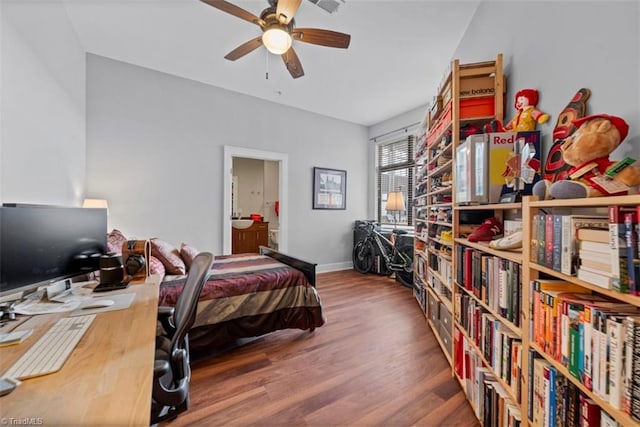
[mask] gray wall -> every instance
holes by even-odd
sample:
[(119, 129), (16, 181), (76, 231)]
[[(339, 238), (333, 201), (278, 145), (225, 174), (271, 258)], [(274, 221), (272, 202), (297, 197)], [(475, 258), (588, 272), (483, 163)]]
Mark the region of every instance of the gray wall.
[(68, 19), (63, 5), (52, 2), (0, 2), (1, 18), (1, 42), (2, 69), (0, 76), (0, 113), (2, 117), (0, 148), (0, 201), (77, 206), (82, 202), (85, 166), (85, 55)]
[[(147, 237), (157, 236), (175, 244), (185, 241), (218, 254), (222, 247), (222, 210), (223, 146), (227, 145), (289, 154), (289, 253), (322, 265), (323, 269), (344, 268), (350, 264), (352, 241), (352, 221), (366, 215), (368, 161), (365, 155), (368, 130), (362, 126), (279, 105), (196, 82), (89, 54), (87, 67), (87, 195), (109, 199), (110, 226), (120, 228), (125, 234)], [(314, 165), (347, 170), (347, 209), (343, 211), (312, 210), (312, 169)]]
[[(592, 92), (588, 102), (589, 113), (606, 113), (622, 117), (629, 123), (630, 131), (626, 141), (610, 156), (616, 160), (628, 156), (640, 160), (640, 1), (540, 1), (536, 2), (514, 1), (482, 1), (452, 58), (468, 63), (490, 60), (503, 53), (505, 72), (507, 76), (506, 120), (512, 119), (514, 113), (513, 104), (514, 94), (520, 89), (529, 87), (538, 89), (540, 93), (539, 109), (551, 115), (550, 121), (537, 127), (542, 132), (545, 157), (552, 141), (551, 135), (558, 115), (579, 88), (586, 87)], [(425, 95), (425, 105), (373, 126), (369, 128), (369, 138), (375, 137), (422, 120), (442, 76), (425, 76), (433, 81), (433, 92)], [(375, 216), (373, 141), (368, 149), (371, 162), (369, 172), (371, 200), (368, 205), (369, 217)]]
[(550, 144), (557, 117), (579, 88), (584, 87), (592, 91), (587, 104), (589, 113), (605, 113), (620, 116), (629, 123), (630, 131), (626, 141), (611, 157), (618, 158), (628, 155), (640, 160), (640, 1), (549, 1), (527, 2), (489, 1), (481, 3), (454, 55), (463, 62), (485, 61), (500, 52), (504, 54), (504, 66), (508, 81), (507, 104), (505, 110), (506, 120), (512, 119), (514, 94), (521, 88), (537, 88), (540, 93), (539, 109), (551, 115), (549, 122), (537, 128), (543, 132), (545, 144)]

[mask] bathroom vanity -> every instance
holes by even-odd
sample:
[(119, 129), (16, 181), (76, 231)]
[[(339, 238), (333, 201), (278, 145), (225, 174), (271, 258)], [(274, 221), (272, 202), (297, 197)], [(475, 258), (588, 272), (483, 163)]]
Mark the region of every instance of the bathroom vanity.
[(258, 253), (259, 246), (268, 246), (269, 241), (268, 226), (269, 222), (260, 222), (254, 221), (253, 224), (246, 228), (240, 228), (232, 227), (232, 254), (247, 253)]

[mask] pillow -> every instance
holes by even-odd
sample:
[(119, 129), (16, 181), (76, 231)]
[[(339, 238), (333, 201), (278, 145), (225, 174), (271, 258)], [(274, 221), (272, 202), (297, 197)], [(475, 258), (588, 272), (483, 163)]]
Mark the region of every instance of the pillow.
[(169, 243), (157, 238), (153, 238), (151, 241), (151, 255), (159, 259), (164, 266), (167, 274), (178, 275), (184, 275), (186, 272), (186, 267), (184, 262), (180, 256), (179, 250)]
[(161, 278), (165, 276), (166, 271), (164, 266), (161, 261), (157, 258), (153, 256), (150, 256), (149, 262), (150, 274), (156, 274), (160, 275)]
[(107, 236), (107, 251), (111, 253), (111, 252), (121, 254), (122, 252), (122, 248), (123, 244), (127, 241), (127, 239), (122, 232), (114, 228)]
[(193, 245), (187, 244), (183, 242), (180, 249), (180, 254), (185, 264), (187, 269), (190, 269), (193, 260), (199, 252)]

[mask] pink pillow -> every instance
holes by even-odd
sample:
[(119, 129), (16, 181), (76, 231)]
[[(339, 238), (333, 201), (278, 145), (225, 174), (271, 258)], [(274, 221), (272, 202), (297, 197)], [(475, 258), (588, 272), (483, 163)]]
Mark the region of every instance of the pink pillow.
[(127, 241), (127, 239), (122, 232), (114, 228), (107, 236), (107, 251), (111, 253), (117, 253), (122, 254), (122, 248), (123, 244)]
[(187, 244), (183, 242), (181, 245), (180, 254), (187, 268), (190, 269), (193, 260), (199, 252), (193, 245)]
[(150, 274), (156, 274), (160, 275), (161, 278), (163, 278), (166, 272), (165, 268), (161, 261), (157, 258), (153, 256), (150, 256), (149, 263), (150, 270)]
[(167, 274), (178, 275), (184, 275), (186, 272), (186, 267), (184, 262), (180, 256), (179, 250), (169, 243), (157, 238), (153, 238), (151, 241), (151, 255), (159, 259), (164, 266)]

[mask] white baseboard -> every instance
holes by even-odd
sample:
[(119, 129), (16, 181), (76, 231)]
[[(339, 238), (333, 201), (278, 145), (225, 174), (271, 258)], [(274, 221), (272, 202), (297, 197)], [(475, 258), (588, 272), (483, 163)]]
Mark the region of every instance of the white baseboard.
[(333, 272), (334, 271), (348, 270), (353, 268), (353, 265), (351, 261), (344, 262), (327, 264), (319, 264), (316, 268), (316, 272), (319, 273)]

